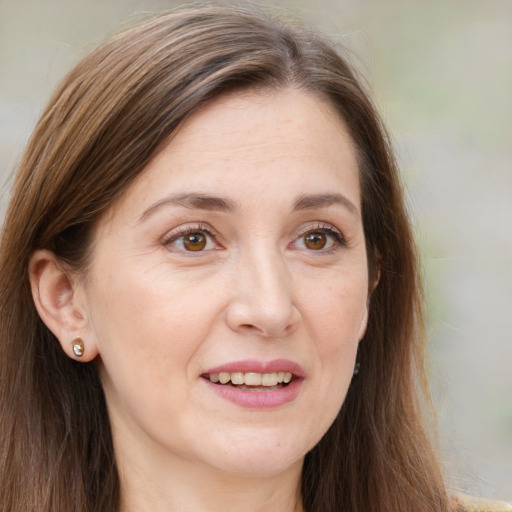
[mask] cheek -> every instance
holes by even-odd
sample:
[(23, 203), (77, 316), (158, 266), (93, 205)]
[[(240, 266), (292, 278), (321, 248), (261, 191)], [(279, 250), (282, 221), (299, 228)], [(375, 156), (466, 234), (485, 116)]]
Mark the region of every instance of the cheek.
[(364, 278), (366, 274), (359, 277), (345, 279), (342, 277), (337, 280), (333, 279), (324, 289), (308, 297), (309, 316), (320, 340), (330, 341), (327, 345), (333, 344), (331, 349), (335, 350), (341, 346), (348, 344), (357, 344), (362, 327), (365, 323), (367, 308), (367, 282)]
[[(89, 297), (92, 332), (98, 346), (101, 363), (102, 379), (109, 405), (116, 411), (129, 411), (130, 418), (152, 417), (156, 413), (164, 423), (169, 421), (162, 404), (168, 403), (169, 396), (180, 396), (175, 405), (184, 408), (187, 403), (187, 384), (191, 382), (193, 366), (190, 362), (199, 351), (211, 328), (216, 316), (215, 300), (198, 300), (198, 295), (208, 297), (208, 290), (199, 291), (173, 276), (159, 279), (137, 271), (126, 272), (121, 266), (115, 272), (91, 282)], [(174, 405), (168, 404), (171, 410)]]
[(334, 400), (341, 402), (352, 377), (357, 350), (362, 329), (365, 323), (367, 307), (367, 287), (366, 272), (355, 273), (353, 278), (341, 278), (331, 280), (329, 285), (325, 287), (323, 291), (309, 296), (309, 325), (316, 343), (316, 349), (320, 364), (325, 387), (330, 389)]
[[(98, 278), (91, 281), (89, 303), (92, 307), (91, 316), (92, 334), (96, 340), (103, 365), (104, 375), (122, 395), (132, 394), (136, 395), (144, 388), (144, 392), (154, 394), (157, 388), (164, 392), (171, 392), (174, 387), (184, 385), (195, 377), (196, 367), (192, 364), (220, 315), (224, 298), (219, 294), (219, 284), (205, 279), (200, 282), (192, 282), (184, 275), (163, 272), (156, 267), (151, 275), (133, 266), (128, 269), (119, 264), (114, 272), (97, 274)], [(140, 389), (133, 389), (133, 382), (139, 382)]]
[(307, 327), (314, 342), (315, 357), (316, 363), (311, 375), (311, 389), (314, 393), (313, 404), (308, 412), (316, 418), (315, 423), (310, 425), (312, 438), (317, 442), (325, 433), (335, 419), (344, 401), (353, 376), (361, 323), (364, 319), (366, 307), (366, 292), (364, 279), (345, 280), (341, 278), (334, 279), (320, 292), (309, 295), (308, 304)]

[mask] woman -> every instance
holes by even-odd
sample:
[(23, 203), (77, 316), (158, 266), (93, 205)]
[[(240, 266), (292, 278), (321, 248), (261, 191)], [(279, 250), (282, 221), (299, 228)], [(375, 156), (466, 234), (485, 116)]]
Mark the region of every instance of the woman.
[(450, 507), (439, 467), (426, 435), (421, 412), (425, 391), (421, 299), (414, 248), (396, 168), (384, 129), (366, 93), (342, 56), (315, 34), (257, 13), (236, 9), (211, 7), (159, 17), (118, 35), (89, 55), (64, 79), (35, 130), (18, 173), (4, 227), (1, 250), (1, 506), (8, 511), (53, 511), (224, 510), (357, 511), (447, 511)]

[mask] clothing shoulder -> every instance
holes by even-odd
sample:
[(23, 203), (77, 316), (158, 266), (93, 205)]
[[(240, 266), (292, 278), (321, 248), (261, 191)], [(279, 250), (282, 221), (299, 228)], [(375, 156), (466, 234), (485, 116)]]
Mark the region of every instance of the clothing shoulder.
[(512, 512), (512, 505), (499, 501), (493, 501), (477, 498), (462, 494), (457, 494), (453, 496), (451, 512)]

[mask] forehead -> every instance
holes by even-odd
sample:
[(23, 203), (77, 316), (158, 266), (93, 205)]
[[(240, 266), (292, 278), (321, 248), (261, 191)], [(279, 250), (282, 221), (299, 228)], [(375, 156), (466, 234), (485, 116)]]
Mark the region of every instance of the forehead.
[(305, 91), (288, 90), (231, 93), (218, 97), (190, 117), (123, 195), (120, 202), (136, 210), (141, 202), (147, 202), (167, 193), (207, 192), (217, 195), (235, 195), (234, 199), (262, 199), (270, 196), (274, 199), (295, 200), (300, 193), (319, 194), (340, 190), (356, 205), (360, 203), (358, 169), (353, 144), (343, 121), (327, 100)]
[[(284, 152), (293, 146), (296, 157), (314, 156), (320, 153), (324, 159), (331, 155), (350, 159), (354, 153), (351, 140), (344, 122), (329, 101), (322, 96), (296, 89), (279, 90), (245, 91), (226, 94), (218, 97), (190, 117), (173, 137), (172, 144), (172, 151), (176, 156), (182, 147), (194, 145), (201, 148), (201, 153), (194, 156), (208, 155), (235, 158), (239, 155), (258, 154), (265, 160), (265, 148), (281, 148)], [(321, 153), (325, 148), (330, 150), (326, 153)]]

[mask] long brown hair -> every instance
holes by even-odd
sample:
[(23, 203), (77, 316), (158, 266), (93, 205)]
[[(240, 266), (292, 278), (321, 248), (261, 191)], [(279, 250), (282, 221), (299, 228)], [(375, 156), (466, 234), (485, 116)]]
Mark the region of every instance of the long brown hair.
[(105, 401), (95, 362), (80, 364), (67, 357), (54, 337), (37, 315), (31, 296), (27, 269), (30, 256), (37, 248), (51, 249), (63, 262), (78, 271), (86, 269), (93, 225), (165, 144), (184, 120), (216, 95), (243, 88), (296, 88), (326, 97), (348, 125), (359, 159), (363, 220), (371, 274), (380, 280), (372, 295), (367, 333), (359, 348), (360, 375), (354, 379), (337, 419), (316, 447), (305, 457), (302, 488), (304, 508), (309, 512), (359, 511), (370, 512), (436, 512), (448, 510), (442, 476), (424, 430), (418, 391), (425, 391), (421, 299), (415, 250), (396, 166), (385, 130), (363, 87), (339, 50), (312, 31), (252, 10), (224, 7), (205, 7), (157, 17), (115, 36), (80, 62), (60, 84), (35, 130), (18, 171), (3, 230), (0, 254), (0, 510), (12, 512), (117, 512), (119, 505), (120, 489)]

